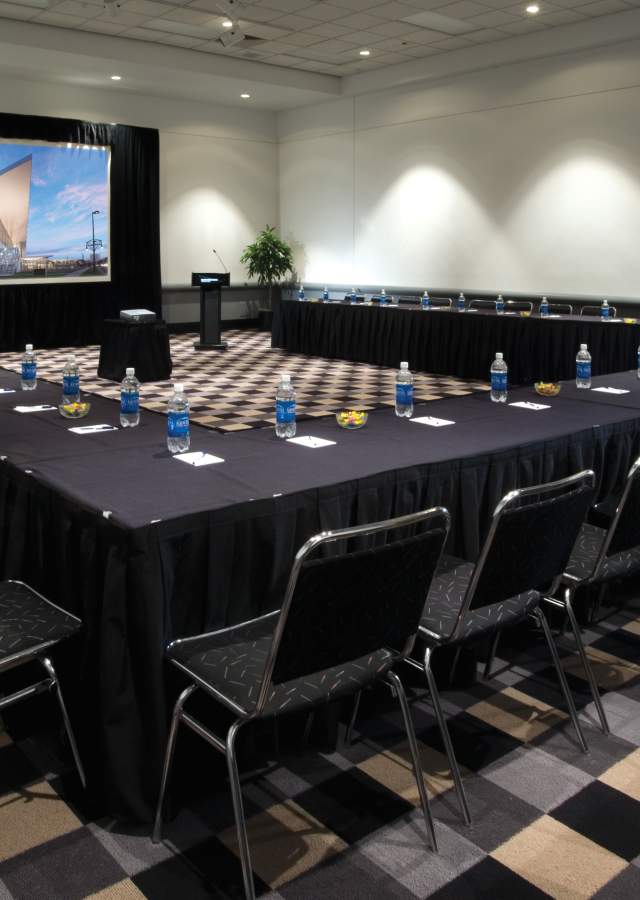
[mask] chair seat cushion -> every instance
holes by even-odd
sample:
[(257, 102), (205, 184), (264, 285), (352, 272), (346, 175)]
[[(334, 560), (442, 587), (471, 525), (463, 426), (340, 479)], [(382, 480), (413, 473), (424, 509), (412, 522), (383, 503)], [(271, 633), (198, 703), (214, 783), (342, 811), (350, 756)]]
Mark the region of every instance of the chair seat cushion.
[[(420, 623), (421, 628), (443, 640), (449, 639), (453, 633), (474, 569), (474, 564), (451, 556), (443, 556), (438, 571), (432, 583)], [(463, 618), (460, 629), (455, 639), (456, 643), (474, 639), (517, 623), (526, 617), (540, 602), (540, 595), (536, 590), (532, 590), (493, 604), (472, 609)]]
[(12, 581), (0, 582), (0, 666), (6, 660), (18, 655), (46, 647), (72, 634), (82, 626), (79, 620), (45, 600), (23, 583)]
[[(607, 533), (605, 529), (586, 523), (582, 527), (566, 569), (566, 573), (576, 579), (583, 581), (589, 580), (592, 576), (604, 541)], [(603, 564), (597, 576), (597, 581), (604, 581), (619, 577), (627, 576), (640, 569), (640, 546), (605, 558)]]
[[(219, 632), (173, 643), (167, 650), (168, 658), (218, 694), (222, 700), (228, 699), (250, 716), (254, 713), (272, 641), (276, 618), (273, 615)], [(269, 716), (309, 707), (356, 692), (389, 670), (396, 656), (383, 650), (313, 675), (272, 686), (270, 694), (260, 716)]]

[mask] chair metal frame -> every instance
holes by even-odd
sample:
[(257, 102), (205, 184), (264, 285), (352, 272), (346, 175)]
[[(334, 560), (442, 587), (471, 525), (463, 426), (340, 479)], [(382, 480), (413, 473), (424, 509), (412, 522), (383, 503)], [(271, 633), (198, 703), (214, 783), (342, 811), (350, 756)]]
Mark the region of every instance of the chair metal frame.
[[(581, 317), (586, 315), (588, 317), (590, 316), (595, 317), (600, 315), (601, 306), (595, 306), (587, 305), (581, 307), (580, 312)], [(610, 305), (609, 308), (611, 317), (617, 318), (617, 307)]]
[[(4, 672), (35, 660), (41, 664), (47, 674), (46, 678), (6, 696), (0, 697), (0, 712), (20, 701), (47, 691), (54, 691), (62, 716), (64, 726), (81, 783), (86, 789), (86, 777), (67, 710), (59, 680), (50, 656), (46, 651), (59, 643), (61, 639), (44, 641), (32, 647), (26, 648), (0, 661), (0, 675)], [(21, 580), (9, 579), (4, 583), (22, 586), (46, 603), (73, 619), (81, 626), (81, 620), (48, 599)]]
[(526, 300), (505, 300), (505, 311), (523, 311), (532, 313), (533, 309), (533, 302)]
[[(420, 635), (436, 643), (425, 650), (424, 665), (411, 658), (406, 659), (407, 663), (417, 669), (424, 669), (430, 694), (451, 770), (455, 788), (465, 823), (470, 825), (471, 817), (467, 799), (436, 682), (432, 670), (432, 659), (434, 651), (440, 647), (456, 643), (464, 618), (468, 614), (497, 530), (503, 515), (515, 503), (533, 496), (542, 496), (549, 493), (565, 491), (581, 484), (595, 486), (595, 473), (591, 470), (586, 470), (551, 483), (513, 490), (505, 495), (495, 508), (489, 530), (465, 593), (465, 597), (452, 632), (446, 638), (421, 626)], [(557, 649), (545, 615), (539, 607), (531, 613), (544, 633), (570, 716), (582, 751), (588, 750), (573, 698), (564, 672), (561, 665)], [(563, 576), (560, 572), (549, 588), (548, 593), (552, 594), (560, 585)], [(495, 650), (500, 629), (495, 630), (488, 665)], [(541, 599), (548, 595), (546, 591), (540, 591)]]
[(556, 597), (554, 592), (549, 596), (545, 596), (545, 600), (552, 605), (563, 609), (567, 614), (580, 659), (587, 678), (602, 730), (605, 735), (611, 733), (595, 676), (587, 654), (573, 606), (574, 597), (579, 588), (588, 585), (596, 584), (600, 581), (599, 574), (606, 558), (621, 515), (636, 478), (640, 478), (640, 457), (631, 466), (627, 475), (624, 488), (614, 514), (612, 518), (591, 575), (586, 579), (580, 579), (567, 573), (563, 575), (563, 586), (562, 597)]
[(573, 315), (573, 305), (568, 303), (548, 302), (549, 313), (564, 315)]
[[(318, 533), (306, 541), (296, 554), (280, 610), (241, 624), (246, 625), (278, 617), (255, 707), (249, 711), (213, 688), (178, 661), (170, 660), (194, 682), (183, 690), (175, 704), (172, 715), (151, 841), (158, 843), (162, 838), (162, 813), (175, 747), (178, 727), (181, 721), (226, 757), (232, 798), (246, 900), (255, 900), (255, 891), (236, 752), (236, 739), (240, 728), (248, 722), (259, 719), (271, 692), (272, 677), (287, 619), (294, 597), (299, 576), (304, 562), (322, 545), (396, 530), (439, 519), (443, 530), (442, 544), (438, 558), (438, 563), (450, 530), (450, 514), (441, 506), (379, 522)], [(437, 844), (435, 828), (423, 776), (417, 742), (405, 691), (399, 676), (390, 669), (384, 675), (398, 700), (407, 736), (414, 774), (418, 788), (424, 818), (432, 849), (437, 852)], [(199, 686), (238, 716), (229, 728), (224, 739), (212, 732), (184, 710), (185, 703)], [(241, 626), (233, 626), (205, 634), (173, 640), (167, 648), (234, 630)], [(407, 657), (412, 651), (418, 632), (418, 622), (416, 629), (401, 651), (393, 651), (398, 661)]]
[(468, 309), (489, 310), (495, 310), (496, 305), (496, 301), (485, 298), (476, 298), (469, 301)]

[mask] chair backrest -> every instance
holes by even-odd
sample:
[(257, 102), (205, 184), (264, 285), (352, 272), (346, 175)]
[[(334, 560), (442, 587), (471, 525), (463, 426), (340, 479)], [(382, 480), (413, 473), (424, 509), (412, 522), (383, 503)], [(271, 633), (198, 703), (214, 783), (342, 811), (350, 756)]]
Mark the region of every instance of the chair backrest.
[(568, 303), (548, 303), (549, 312), (554, 314), (569, 315), (573, 315), (573, 306)]
[(468, 305), (470, 309), (486, 309), (495, 310), (496, 301), (487, 299), (481, 299), (477, 298), (470, 300), (469, 305)]
[(512, 311), (525, 311), (532, 312), (533, 308), (533, 304), (531, 301), (523, 300), (507, 300), (505, 303), (505, 309)]
[[(357, 294), (355, 299), (359, 302), (364, 302), (365, 298), (365, 294)], [(347, 301), (351, 301), (351, 294), (345, 294), (344, 296), (344, 300)]]
[(559, 580), (565, 568), (578, 533), (593, 499), (596, 478), (592, 470), (586, 470), (558, 481), (509, 492), (496, 507), (489, 531), (467, 590), (456, 628), (469, 610), (491, 605), (530, 591), (551, 589)]
[[(443, 507), (428, 510), (369, 525), (318, 534), (305, 543), (296, 556), (276, 628), (258, 702), (259, 712), (274, 685), (306, 676), (365, 657), (380, 650), (389, 650), (393, 659), (404, 656), (412, 649), (431, 581), (438, 565), (450, 525), (449, 513)], [(341, 542), (335, 555), (317, 556), (318, 550), (334, 542)], [(353, 539), (358, 539), (358, 549), (348, 552)]]
[[(580, 310), (580, 316), (600, 316), (601, 312), (601, 306), (582, 306)], [(609, 315), (614, 318), (617, 317), (617, 311), (616, 307), (609, 305)]]
[(436, 297), (430, 296), (430, 304), (432, 307), (436, 307), (451, 308), (452, 304), (452, 298), (448, 297)]
[(594, 574), (596, 576), (603, 559), (607, 556), (612, 556), (640, 546), (640, 457), (632, 466), (627, 476), (624, 489), (601, 550), (600, 556)]

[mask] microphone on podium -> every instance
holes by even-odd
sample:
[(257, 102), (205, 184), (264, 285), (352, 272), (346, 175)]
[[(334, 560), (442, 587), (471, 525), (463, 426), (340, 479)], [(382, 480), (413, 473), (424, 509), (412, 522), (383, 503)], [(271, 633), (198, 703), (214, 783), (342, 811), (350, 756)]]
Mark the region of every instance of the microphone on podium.
[(228, 268), (224, 262), (222, 258), (218, 252), (215, 248), (212, 248), (212, 251), (218, 259), (223, 267), (224, 271), (227, 273), (229, 272)]

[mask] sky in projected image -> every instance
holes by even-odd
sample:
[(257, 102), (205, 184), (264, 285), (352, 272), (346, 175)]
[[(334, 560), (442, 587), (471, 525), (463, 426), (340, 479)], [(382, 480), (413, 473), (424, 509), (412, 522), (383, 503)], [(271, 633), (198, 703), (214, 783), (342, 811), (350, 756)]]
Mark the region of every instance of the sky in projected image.
[(103, 242), (103, 246), (96, 250), (96, 258), (104, 258), (109, 256), (109, 150), (105, 148), (87, 148), (77, 145), (6, 143), (0, 141), (0, 172), (30, 155), (32, 159), (27, 241), (25, 257), (45, 256), (54, 259), (91, 259), (91, 250), (86, 243), (92, 239), (92, 210), (101, 211), (95, 217), (95, 238)]

